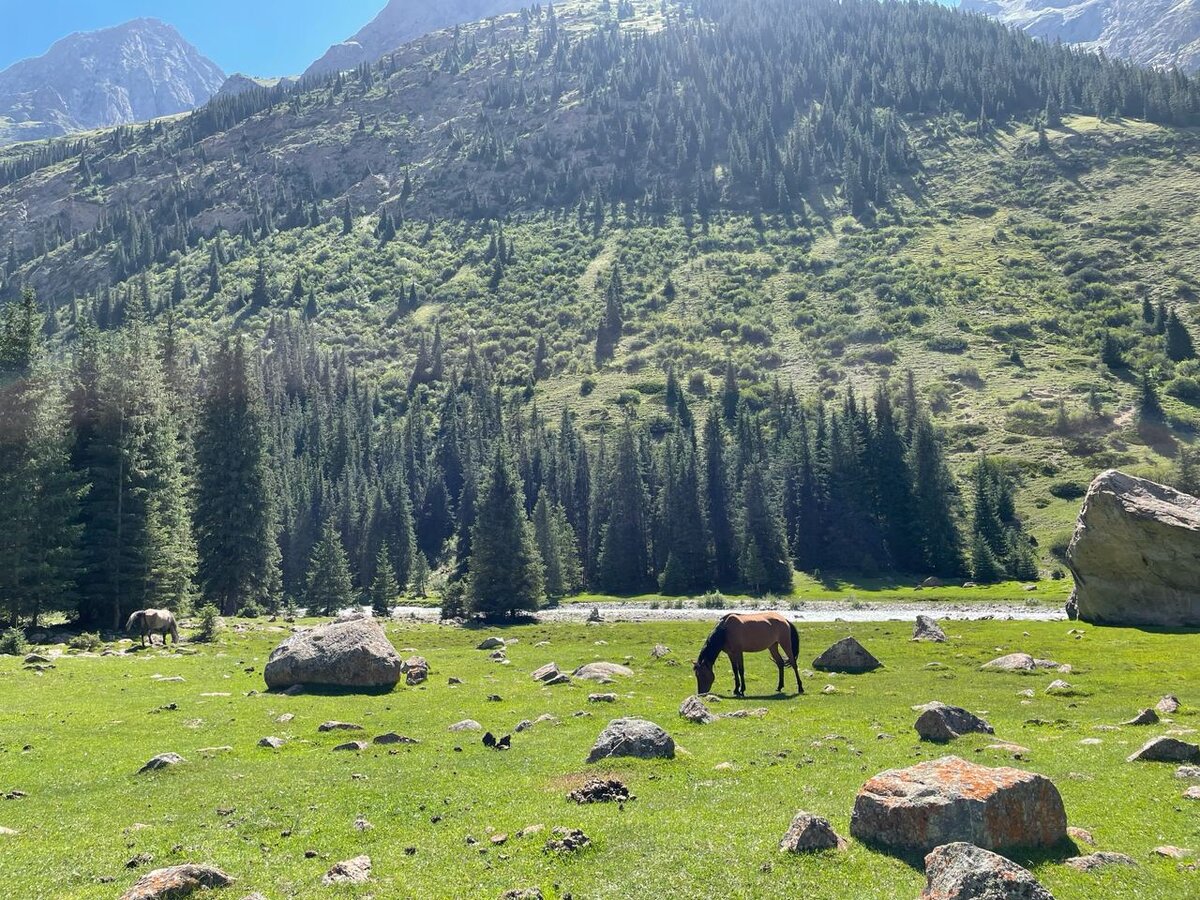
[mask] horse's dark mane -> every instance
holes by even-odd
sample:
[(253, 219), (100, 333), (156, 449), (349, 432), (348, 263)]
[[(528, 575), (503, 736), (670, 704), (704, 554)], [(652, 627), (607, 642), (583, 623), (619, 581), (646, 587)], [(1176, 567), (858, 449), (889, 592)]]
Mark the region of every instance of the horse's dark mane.
[(723, 617), (708, 638), (699, 653), (698, 661), (703, 665), (711, 667), (720, 653), (725, 648), (727, 620)]

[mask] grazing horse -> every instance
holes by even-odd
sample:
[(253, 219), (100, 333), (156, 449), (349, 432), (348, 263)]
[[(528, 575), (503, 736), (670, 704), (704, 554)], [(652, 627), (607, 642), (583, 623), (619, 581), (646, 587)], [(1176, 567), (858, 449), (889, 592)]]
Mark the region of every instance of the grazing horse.
[(778, 612), (765, 612), (749, 614), (732, 613), (723, 617), (707, 640), (693, 666), (699, 694), (709, 693), (715, 679), (713, 666), (719, 654), (723, 651), (729, 656), (733, 669), (735, 683), (734, 690), (735, 697), (743, 697), (746, 691), (743, 653), (769, 650), (778, 667), (779, 676), (777, 690), (783, 692), (785, 667), (790, 666), (795, 673), (799, 694), (804, 692), (797, 664), (799, 649), (799, 635), (794, 623)]
[(138, 610), (129, 617), (125, 629), (127, 633), (138, 633), (141, 637), (141, 645), (145, 647), (147, 635), (150, 637), (150, 645), (153, 646), (153, 636), (157, 634), (162, 636), (164, 646), (166, 646), (168, 634), (174, 639), (175, 644), (179, 643), (179, 633), (174, 614), (168, 610), (158, 609)]

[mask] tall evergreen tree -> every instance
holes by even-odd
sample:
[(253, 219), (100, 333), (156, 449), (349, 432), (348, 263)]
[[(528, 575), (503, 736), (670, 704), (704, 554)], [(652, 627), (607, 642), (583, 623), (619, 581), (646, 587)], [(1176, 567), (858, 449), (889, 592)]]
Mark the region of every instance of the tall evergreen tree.
[(610, 475), (607, 479), (607, 510), (597, 566), (597, 581), (603, 589), (612, 594), (634, 594), (644, 592), (652, 586), (647, 515), (649, 504), (632, 427), (627, 419), (619, 433)]
[(330, 517), (322, 526), (320, 538), (313, 551), (306, 578), (306, 603), (310, 614), (319, 613), (327, 617), (350, 605), (354, 600), (352, 584), (346, 552), (337, 528)]
[(744, 490), (739, 564), (743, 583), (756, 593), (790, 594), (793, 581), (793, 572), (787, 546), (785, 529), (771, 498), (762, 466), (756, 464), (749, 469)]

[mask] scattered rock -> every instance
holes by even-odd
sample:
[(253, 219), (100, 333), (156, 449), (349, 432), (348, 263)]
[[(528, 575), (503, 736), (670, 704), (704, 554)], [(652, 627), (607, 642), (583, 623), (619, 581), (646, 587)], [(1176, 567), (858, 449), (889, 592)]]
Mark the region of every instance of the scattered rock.
[(1200, 576), (1200, 499), (1154, 482), (1112, 470), (1100, 474), (1089, 487), (1066, 558), (1077, 583), (1072, 598), (1080, 619), (1092, 623), (1127, 626), (1191, 627), (1200, 625), (1200, 597), (1194, 588)]
[(619, 699), (615, 693), (593, 693), (588, 696), (588, 702), (595, 703), (613, 703)]
[(1029, 654), (1020, 652), (1005, 655), (986, 663), (979, 668), (983, 671), (1004, 671), (1031, 672), (1041, 669), (1057, 669), (1064, 668), (1052, 660), (1036, 659)]
[(1194, 762), (1200, 759), (1200, 746), (1189, 743), (1171, 737), (1161, 736), (1152, 739), (1136, 752), (1127, 757), (1127, 761), (1182, 762)]
[(47, 657), (37, 653), (30, 653), (25, 656), (23, 662), (25, 665), (44, 664), (50, 664), (51, 660)]
[(350, 741), (333, 747), (334, 751), (359, 752), (367, 749), (368, 745), (365, 741)]
[(1043, 887), (1029, 871), (997, 854), (966, 842), (954, 842), (937, 847), (925, 857), (926, 885), (919, 900), (1053, 900), (1051, 893)]
[(1192, 800), (1200, 800), (1200, 785), (1190, 787), (1183, 793), (1183, 799)]
[(1078, 827), (1068, 826), (1067, 833), (1071, 839), (1089, 846), (1096, 846), (1096, 841), (1090, 831)]
[(1151, 852), (1154, 855), (1177, 860), (1184, 859), (1193, 854), (1191, 850), (1168, 845), (1154, 848)]
[(406, 659), (402, 666), (402, 670), (405, 676), (406, 684), (410, 686), (414, 686), (419, 685), (427, 681), (429, 674), (429, 665), (425, 658), (418, 656), (414, 656)]
[(526, 826), (517, 833), (517, 838), (525, 838), (541, 832), (545, 830), (545, 825), (540, 823), (539, 823)]
[(656, 644), (652, 649), (650, 654), (653, 659), (660, 659), (665, 657), (671, 653), (670, 649), (662, 644)]
[(752, 708), (748, 709), (744, 708), (721, 714), (718, 718), (729, 719), (762, 718), (768, 714), (767, 708)]
[(322, 879), (322, 883), (326, 885), (343, 884), (363, 884), (369, 881), (372, 864), (369, 856), (362, 855), (353, 859), (339, 862), (329, 869)]
[(802, 811), (796, 814), (782, 840), (780, 846), (782, 850), (793, 853), (801, 853), (828, 850), (845, 850), (848, 843), (836, 833), (828, 819)]
[(569, 800), (579, 804), (585, 804), (609, 802), (624, 802), (634, 799), (630, 793), (628, 788), (620, 779), (610, 778), (608, 779), (593, 779), (588, 781), (581, 787), (571, 791), (567, 796)]
[(851, 834), (866, 843), (900, 851), (928, 852), (941, 844), (966, 841), (984, 849), (1001, 850), (1014, 847), (1049, 847), (1066, 838), (1066, 816), (1061, 797), (1053, 782), (1041, 775), (1010, 768), (989, 768), (951, 756), (901, 769), (886, 771), (869, 780), (857, 794), (851, 820)]
[(1137, 864), (1132, 858), (1124, 854), (1104, 851), (1099, 851), (1088, 855), (1073, 857), (1064, 861), (1066, 865), (1083, 872), (1089, 872), (1112, 865), (1136, 866)]
[(881, 663), (874, 657), (853, 637), (847, 637), (837, 642), (813, 661), (813, 668), (817, 670), (853, 674), (859, 674), (869, 672), (881, 667)]
[(142, 876), (119, 900), (174, 900), (186, 897), (200, 890), (226, 887), (234, 884), (234, 879), (218, 868), (206, 865), (185, 864), (154, 870)]
[(668, 733), (659, 726), (647, 720), (636, 718), (620, 718), (612, 720), (598, 738), (586, 760), (590, 763), (613, 757), (631, 757), (645, 759), (661, 758), (673, 759), (675, 755), (675, 743)]
[(318, 731), (322, 733), (337, 731), (360, 731), (364, 730), (362, 725), (337, 721), (327, 721), (318, 726)]
[(15, 836), (19, 834), (17, 830), (6, 827), (0, 826), (0, 836)]
[(548, 852), (574, 853), (590, 845), (590, 840), (580, 829), (570, 829), (562, 827), (555, 827), (552, 832), (552, 836), (547, 842), (544, 849)]
[(1179, 779), (1200, 779), (1200, 766), (1193, 766), (1185, 765), (1179, 767), (1175, 773), (1175, 777)]
[(290, 722), (295, 718), (294, 714), (290, 713), (286, 713), (276, 717), (275, 722), (278, 724), (286, 724)]
[(1120, 724), (1127, 726), (1145, 726), (1159, 723), (1159, 717), (1154, 709), (1142, 709), (1134, 718)]
[(594, 606), (591, 610), (587, 619), (587, 624), (592, 624), (601, 623), (603, 620), (599, 608)]
[(450, 726), (448, 730), (451, 732), (455, 732), (478, 731), (482, 730), (482, 725), (474, 720), (466, 719)]
[(511, 889), (506, 891), (500, 896), (500, 900), (544, 900), (544, 896), (540, 888), (534, 887), (529, 888)]
[(839, 693), (838, 689), (832, 684), (827, 684), (822, 688), (821, 693), (824, 695), (831, 695)]
[(917, 615), (912, 641), (944, 643), (947, 639), (943, 630), (933, 618), (925, 615)]
[(537, 669), (531, 674), (531, 678), (546, 685), (556, 685), (569, 683), (570, 679), (567, 675), (561, 672), (556, 663), (552, 662)]
[(698, 696), (694, 695), (685, 699), (679, 709), (679, 715), (687, 720), (696, 724), (706, 725), (715, 722), (718, 718)]
[(152, 758), (139, 770), (138, 774), (159, 770), (187, 762), (181, 755), (171, 752), (156, 755)]
[(605, 662), (594, 662), (580, 666), (572, 673), (575, 678), (605, 683), (617, 677), (632, 677), (635, 673), (628, 667), (620, 664)]
[(1171, 715), (1177, 712), (1180, 707), (1180, 702), (1176, 696), (1172, 695), (1165, 695), (1156, 705), (1155, 710), (1159, 713), (1167, 715)]
[(450, 676), (447, 681), (448, 685), (453, 686), (460, 685), (464, 684), (461, 678), (454, 676)]
[(280, 689), (304, 684), (359, 688), (393, 687), (401, 676), (401, 661), (381, 626), (372, 619), (358, 619), (351, 621), (334, 623), (295, 633), (272, 651), (264, 670), (264, 678), (269, 689)]
[(1061, 696), (1067, 696), (1072, 695), (1076, 692), (1072, 685), (1064, 680), (1058, 679), (1052, 682), (1045, 690), (1046, 694)]
[(373, 743), (380, 745), (395, 745), (399, 744), (412, 745), (419, 743), (416, 739), (401, 735), (395, 732), (389, 732), (377, 736), (373, 739)]
[(935, 702), (921, 714), (915, 724), (915, 728), (922, 740), (938, 743), (947, 743), (965, 734), (975, 733), (994, 734), (994, 729), (988, 722), (964, 709)]
[(503, 649), (506, 645), (504, 639), (496, 636), (492, 636), (483, 640), (475, 649), (485, 651), (499, 649)]
[(273, 736), (262, 737), (258, 742), (258, 746), (261, 747), (273, 749), (280, 749), (285, 743), (283, 739)]

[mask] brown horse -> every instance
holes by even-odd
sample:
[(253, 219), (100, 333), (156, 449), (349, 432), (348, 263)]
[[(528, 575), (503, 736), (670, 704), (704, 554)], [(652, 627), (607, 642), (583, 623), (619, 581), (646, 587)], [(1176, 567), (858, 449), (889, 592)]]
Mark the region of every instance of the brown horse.
[(777, 692), (783, 692), (785, 667), (790, 666), (795, 673), (799, 694), (804, 692), (797, 664), (799, 649), (799, 634), (794, 624), (779, 612), (766, 612), (749, 614), (734, 613), (724, 616), (707, 640), (693, 666), (699, 694), (709, 693), (715, 679), (713, 667), (718, 656), (723, 650), (729, 657), (733, 668), (735, 697), (743, 697), (746, 692), (743, 653), (769, 650), (777, 665), (779, 674)]

